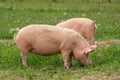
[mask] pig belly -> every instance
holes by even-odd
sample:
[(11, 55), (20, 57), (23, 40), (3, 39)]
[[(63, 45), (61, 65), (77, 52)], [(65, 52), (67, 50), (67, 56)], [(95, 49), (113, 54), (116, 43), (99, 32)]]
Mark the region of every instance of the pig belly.
[(54, 55), (60, 52), (60, 45), (59, 44), (55, 44), (47, 42), (38, 42), (40, 43), (33, 46), (32, 45), (32, 49), (29, 51), (35, 54), (37, 54), (45, 56)]

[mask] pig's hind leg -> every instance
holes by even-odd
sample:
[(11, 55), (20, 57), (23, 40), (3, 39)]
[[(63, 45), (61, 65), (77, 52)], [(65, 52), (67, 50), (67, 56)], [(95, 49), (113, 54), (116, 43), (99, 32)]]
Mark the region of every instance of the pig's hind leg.
[(29, 50), (30, 52), (31, 47), (32, 46), (28, 45), (27, 41), (23, 40), (25, 39), (18, 38), (18, 40), (16, 42), (17, 45), (19, 50), (20, 50), (21, 53), (22, 63), (23, 66), (27, 66), (27, 64), (26, 60)]
[(28, 51), (21, 51), (21, 55), (22, 61), (23, 66), (26, 67), (27, 66), (27, 62), (26, 62)]
[(90, 45), (94, 45), (94, 36), (93, 35), (89, 37), (88, 37)]
[(30, 47), (27, 46), (27, 45), (23, 45), (19, 47), (21, 54), (22, 62), (23, 66), (25, 66), (26, 68), (27, 64), (27, 60), (26, 62), (27, 57)]

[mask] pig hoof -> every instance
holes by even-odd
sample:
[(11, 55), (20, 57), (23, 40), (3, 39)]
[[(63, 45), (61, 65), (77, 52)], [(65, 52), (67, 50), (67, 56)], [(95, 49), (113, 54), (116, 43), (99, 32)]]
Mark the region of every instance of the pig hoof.
[(71, 67), (74, 65), (70, 64), (70, 68)]
[(63, 67), (67, 70), (70, 70), (70, 68), (68, 67)]
[(22, 65), (22, 67), (26, 69), (27, 68), (29, 67), (26, 65)]

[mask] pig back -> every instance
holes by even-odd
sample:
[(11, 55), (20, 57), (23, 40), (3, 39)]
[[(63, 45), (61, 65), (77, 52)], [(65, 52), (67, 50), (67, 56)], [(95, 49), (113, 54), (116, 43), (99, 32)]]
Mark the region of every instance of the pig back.
[(90, 20), (92, 19), (84, 18), (73, 18), (69, 19), (63, 22), (57, 24), (56, 26), (68, 28), (72, 29), (78, 32), (83, 36), (86, 38), (88, 38), (89, 35), (94, 35), (95, 31), (95, 21)]

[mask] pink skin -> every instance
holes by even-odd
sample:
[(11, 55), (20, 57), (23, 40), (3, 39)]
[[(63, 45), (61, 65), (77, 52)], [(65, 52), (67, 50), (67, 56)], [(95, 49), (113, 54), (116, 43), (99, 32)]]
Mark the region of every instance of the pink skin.
[(26, 61), (28, 53), (28, 52), (32, 52), (32, 53), (41, 55), (46, 56), (54, 55), (60, 52), (61, 52), (63, 59), (64, 63), (64, 67), (67, 69), (69, 69), (72, 64), (71, 59), (72, 61), (72, 56), (76, 58), (79, 62), (85, 65), (89, 65), (91, 62), (89, 58), (84, 56), (88, 55), (89, 52), (95, 50), (95, 48), (93, 49), (81, 35), (77, 32), (73, 30), (65, 28), (59, 27), (55, 27), (48, 25), (30, 25), (21, 29), (18, 33), (15, 38), (16, 42), (17, 45), (21, 52), (22, 62), (22, 63), (25, 67), (27, 65)]
[(71, 18), (73, 19), (69, 19), (63, 22), (57, 24), (56, 26), (58, 26), (72, 29), (78, 32), (84, 37), (89, 40), (90, 45), (94, 45), (94, 40), (95, 28), (96, 30), (95, 25), (96, 25), (95, 21), (93, 21), (87, 18)]

